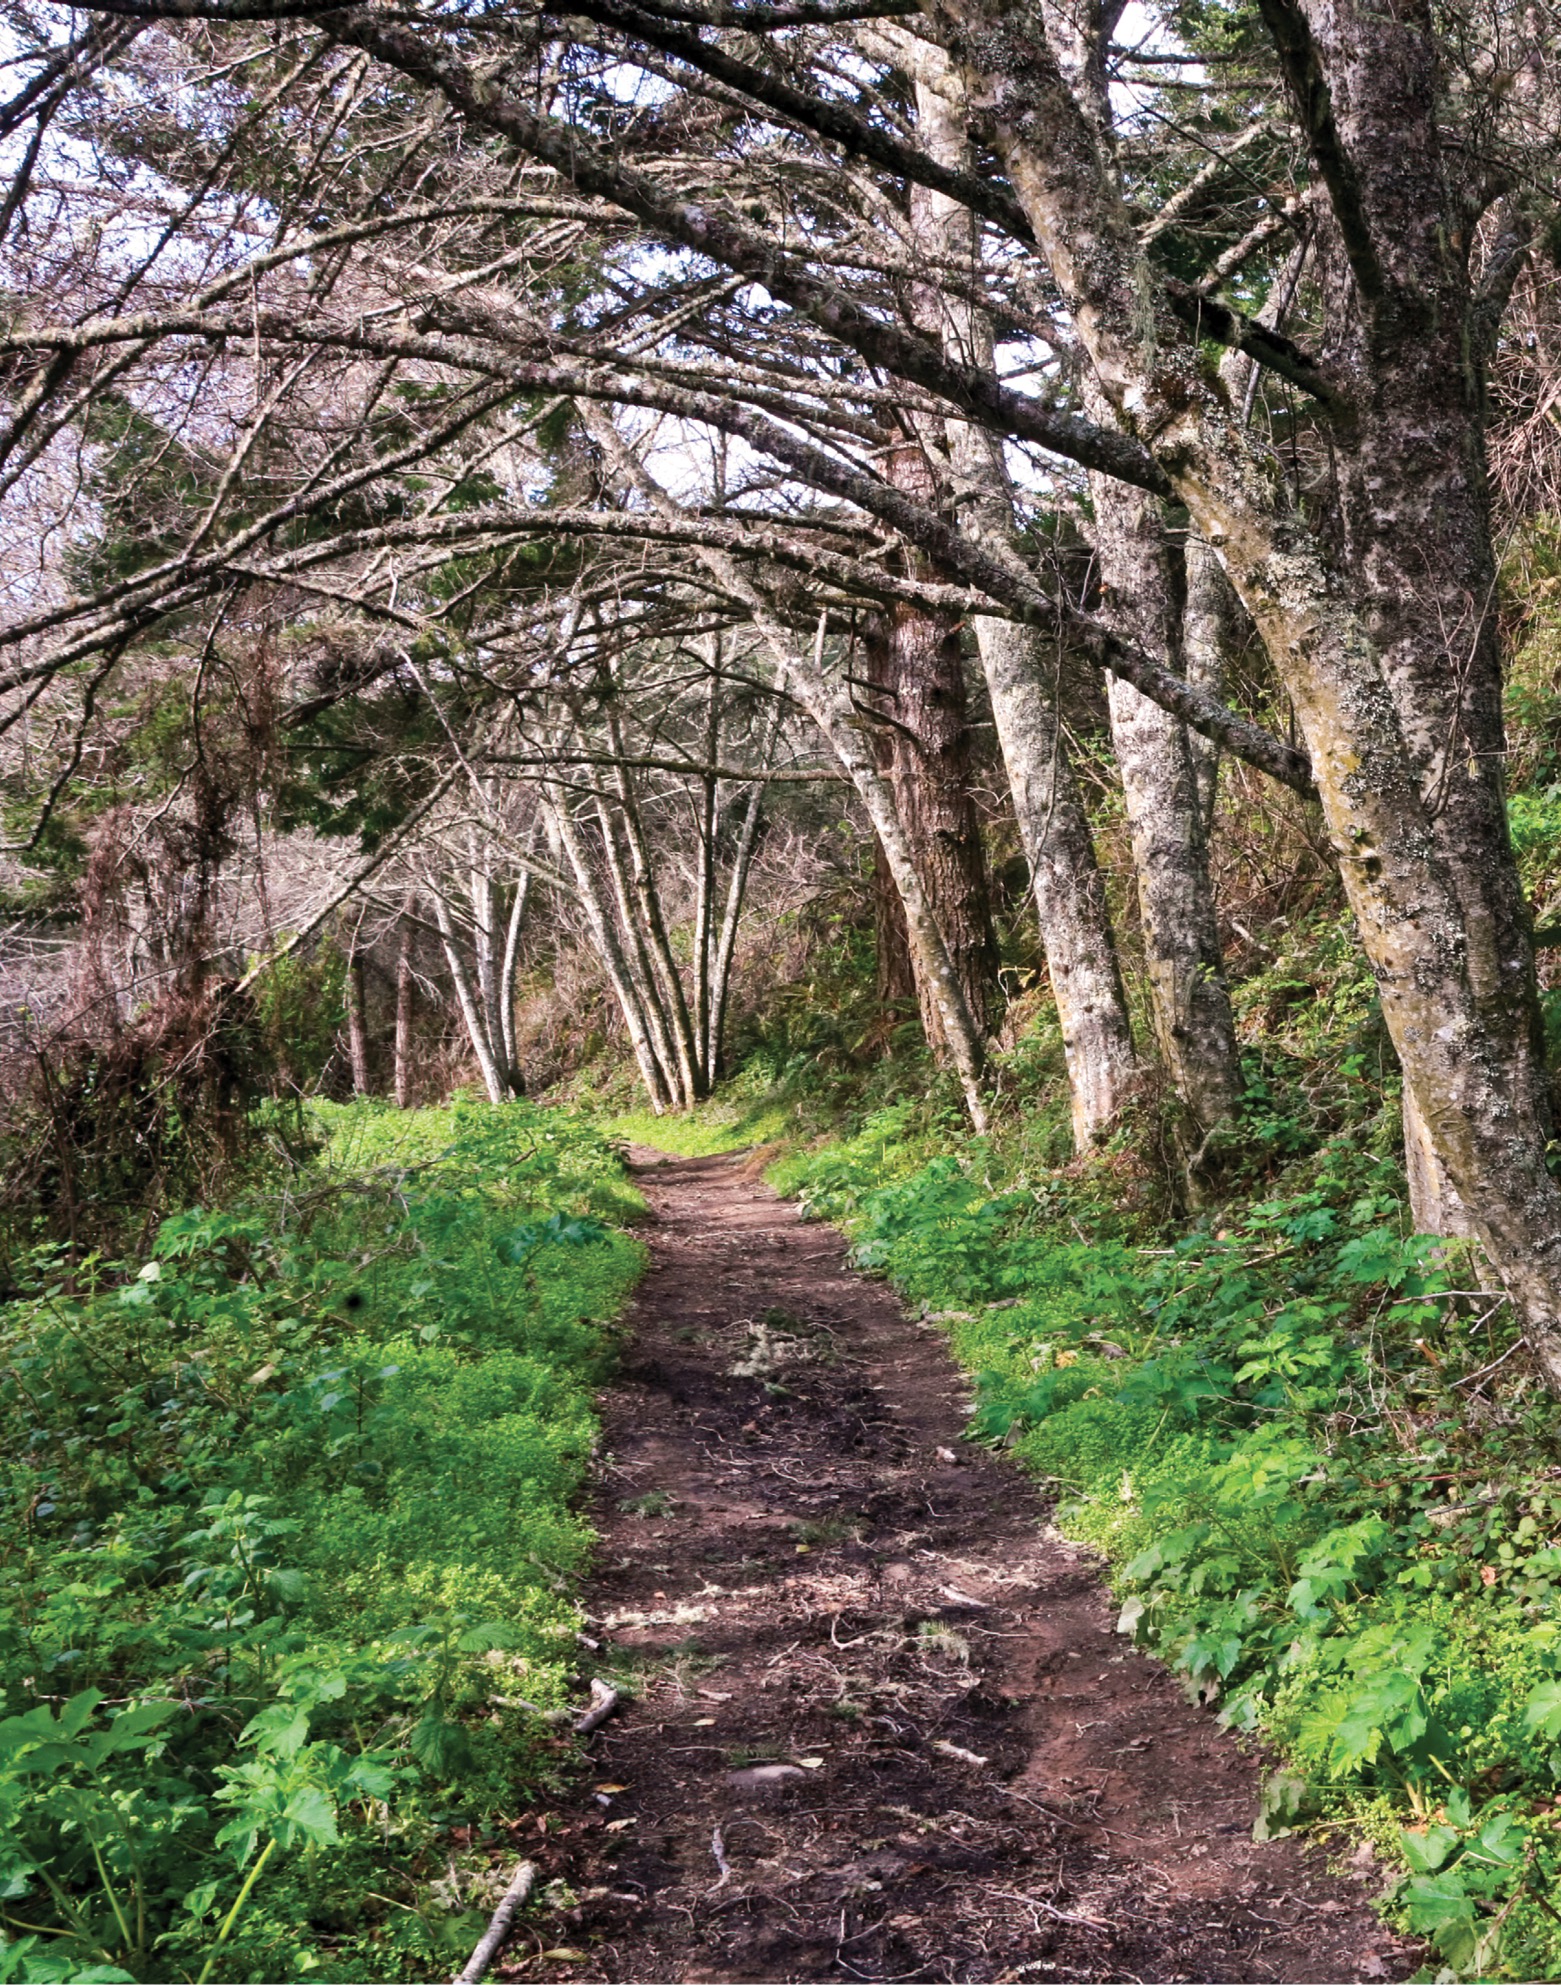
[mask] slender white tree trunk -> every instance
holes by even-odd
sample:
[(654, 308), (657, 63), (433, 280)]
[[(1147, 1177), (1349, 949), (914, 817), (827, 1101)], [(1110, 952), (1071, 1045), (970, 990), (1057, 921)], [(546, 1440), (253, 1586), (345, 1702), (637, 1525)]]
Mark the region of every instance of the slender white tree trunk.
[(596, 808), (605, 861), (618, 914), (618, 923), (625, 941), (625, 960), (671, 1100), (679, 1107), (688, 1108), (696, 1098), (693, 1074), (682, 1038), (669, 1026), (645, 934), (635, 914), (614, 821), (604, 800), (598, 795)]
[(542, 789), (551, 831), (567, 857), (594, 943), (618, 1003), (653, 1112), (663, 1114), (675, 1095), (672, 1077), (658, 1058), (642, 1001), (625, 957), (611, 911), (603, 899), (565, 793), (550, 784)]
[(476, 1060), (490, 1101), (498, 1105), (508, 1099), (508, 1090), (494, 1056), (478, 998), (464, 960), (447, 901), (437, 888), (432, 893), (436, 920), (447, 965), (472, 1052)]
[[(705, 1048), (706, 1087), (713, 1088), (722, 1071), (724, 1026), (732, 967), (753, 856), (756, 848), (765, 795), (765, 784), (756, 782), (748, 797), (729, 876), (727, 896), (712, 976), (711, 1014)], [(784, 713), (779, 693), (784, 685), (778, 669), (774, 707), (760, 750), (760, 769), (767, 769), (772, 760)]]
[(363, 957), (354, 942), (348, 958), (346, 974), (346, 1009), (350, 1067), (354, 1094), (362, 1098), (370, 1094), (370, 1083)]
[[(499, 1018), (502, 1055), (513, 1094), (520, 1095), (525, 1091), (519, 1063), (515, 1008), (520, 936), (530, 893), (531, 875), (529, 868), (522, 868), (517, 876), (506, 925), (498, 985)], [(528, 835), (527, 852), (531, 848)]]
[(633, 894), (669, 1030), (675, 1043), (675, 1062), (683, 1089), (690, 1100), (699, 1094), (696, 1070), (700, 1055), (694, 1036), (687, 998), (673, 952), (644, 825), (636, 783), (627, 762), (617, 714), (608, 709), (609, 742), (615, 756), (614, 783), (629, 852)]
[(394, 1086), (396, 1107), (404, 1110), (410, 1107), (412, 1098), (412, 1032), (414, 985), (412, 951), (417, 897), (409, 890), (403, 900), (398, 941), (396, 995), (394, 1059)]
[(498, 988), (500, 939), (497, 927), (494, 880), (487, 852), (480, 848), (476, 826), (468, 829), (468, 884), (473, 926), (473, 949), (479, 1010), (489, 1053), (503, 1077), (507, 1078), (502, 1047)]
[[(701, 777), (698, 792), (696, 830), (696, 897), (693, 942), (693, 1034), (698, 1045), (700, 1094), (704, 1092), (712, 1009), (711, 980), (715, 877), (715, 843), (719, 817), (718, 780), (709, 769)], [(720, 739), (721, 640), (718, 634), (710, 636), (707, 661), (709, 669), (703, 744), (707, 768), (719, 763)]]

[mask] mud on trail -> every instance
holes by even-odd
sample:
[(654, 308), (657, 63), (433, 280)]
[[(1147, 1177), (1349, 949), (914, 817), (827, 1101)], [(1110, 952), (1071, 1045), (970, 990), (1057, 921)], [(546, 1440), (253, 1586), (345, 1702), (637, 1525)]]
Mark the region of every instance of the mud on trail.
[(1347, 1980), (1404, 1976), (1412, 1961), (1369, 1909), (1370, 1869), (1335, 1877), (1295, 1842), (1252, 1843), (1259, 1767), (1158, 1666), (1123, 1646), (1095, 1570), (1047, 1526), (1045, 1501), (1012, 1463), (960, 1441), (968, 1401), (936, 1328), (910, 1320), (886, 1290), (849, 1271), (838, 1234), (804, 1223), (737, 1159), (663, 1160), (642, 1151), (637, 1174), (651, 1204), (653, 1261), (629, 1321), (633, 1335), (606, 1409), (596, 1520), (604, 1540), (586, 1602), (606, 1660), (636, 1668), (636, 1699), (596, 1737), (595, 1771), (534, 1841), (540, 1883), (564, 1881), (575, 1901), (531, 1912), (496, 1970), (501, 1978), (625, 1981), (958, 1980)]

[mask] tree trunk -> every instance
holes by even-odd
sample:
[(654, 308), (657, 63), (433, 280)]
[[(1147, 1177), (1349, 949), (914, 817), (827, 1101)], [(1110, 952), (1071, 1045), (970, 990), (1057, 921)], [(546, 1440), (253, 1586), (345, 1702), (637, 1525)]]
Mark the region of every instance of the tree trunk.
[(508, 1100), (508, 1092), (489, 1040), (479, 1000), (462, 956), (448, 905), (442, 893), (434, 889), (433, 898), (436, 921), (453, 987), (471, 1048), (478, 1065), (490, 1102), (496, 1105)]
[[(524, 911), (527, 877), (523, 872), (508, 917), (501, 921), (490, 855), (475, 826), (468, 829), (467, 887), (471, 909), (474, 980), (471, 986), (472, 1015), (481, 1034), (485, 1083), (489, 1064), (493, 1069), (499, 1090), (492, 1100), (503, 1101), (522, 1095), (524, 1086), (515, 1063), (513, 1015), (514, 969), (520, 917)], [(447, 949), (454, 941), (453, 929)]]
[[(997, 947), (991, 919), (987, 867), (980, 821), (972, 794), (968, 695), (958, 618), (897, 601), (880, 621), (881, 640), (869, 638), (871, 695), (867, 705), (879, 721), (895, 803), (923, 891), (940, 930), (970, 1017), (982, 1037), (991, 1033), (997, 1001)], [(919, 443), (906, 442), (892, 448), (885, 470), (891, 483), (920, 502), (938, 503), (937, 479)], [(917, 990), (928, 1040), (940, 1051), (944, 1043), (935, 989), (918, 979)]]
[[(711, 983), (715, 879), (715, 845), (719, 818), (718, 780), (708, 771), (700, 779), (696, 824), (696, 894), (693, 945), (693, 1008), (694, 1038), (700, 1048), (695, 1070), (696, 1096), (708, 1093), (708, 1049), (712, 1009)], [(719, 763), (720, 735), (721, 642), (719, 634), (710, 636), (708, 660), (709, 674), (703, 747), (707, 766)]]
[[(750, 792), (729, 875), (727, 897), (712, 975), (711, 1015), (706, 1046), (707, 1086), (712, 1089), (723, 1072), (725, 1018), (735, 949), (753, 856), (757, 845), (766, 787), (757, 782)], [(773, 713), (761, 746), (760, 767), (768, 768), (779, 736), (783, 713), (778, 681)]]
[(346, 1012), (350, 1066), (354, 1096), (367, 1097), (371, 1092), (366, 1014), (366, 996), (363, 959), (355, 944), (349, 955), (346, 973)]
[[(1193, 532), (1186, 540), (1186, 598), (1182, 627), (1182, 649), (1185, 675), (1191, 683), (1224, 701), (1231, 657), (1236, 644), (1237, 605), (1215, 550)], [(1219, 760), (1218, 746), (1201, 734), (1186, 728), (1185, 735), (1191, 761), (1197, 808), (1206, 844), (1212, 831), (1217, 799)]]
[(468, 829), (468, 884), (472, 913), (474, 958), (479, 1011), (487, 1047), (508, 1093), (498, 988), (500, 940), (497, 925), (494, 882), (486, 848), (480, 848), (476, 826)]
[(875, 952), (875, 997), (880, 1005), (902, 1004), (916, 999), (916, 987), (904, 909), (881, 841), (875, 834), (872, 887)]
[(681, 1108), (689, 1108), (695, 1099), (695, 1079), (687, 1041), (681, 1031), (673, 1032), (659, 988), (645, 932), (637, 920), (618, 841), (616, 823), (605, 800), (598, 794), (596, 801), (597, 820), (624, 946), (624, 963), (667, 1088), (668, 1100)]
[[(917, 988), (904, 909), (883, 845), (875, 833), (873, 840), (872, 892), (875, 954), (875, 997), (880, 1006), (917, 1001)], [(854, 631), (848, 664), (876, 694), (875, 701), (889, 691), (889, 663), (887, 629), (881, 617), (876, 615)], [(870, 730), (876, 770), (886, 780), (892, 776), (893, 752), (892, 734), (886, 725), (877, 725)]]
[[(1175, 1094), (1203, 1136), (1237, 1110), (1244, 1087), (1223, 965), (1207, 840), (1210, 809), (1200, 788), (1198, 757), (1185, 725), (1119, 677), (1108, 676), (1108, 700), (1114, 754), (1120, 774), (1134, 860), (1156, 1046)], [(1182, 634), (1185, 601), (1174, 573), (1161, 502), (1137, 489), (1093, 473), (1090, 478), (1098, 574), (1109, 624), (1175, 673), (1184, 673)], [(1114, 146), (1113, 109), (1105, 71), (1105, 45), (1123, 0), (1098, 0), (1091, 8), (1042, 4), (1078, 98), (1108, 155)], [(1087, 379), (1082, 393), (1087, 412), (1106, 427), (1116, 416), (1106, 393)], [(1212, 766), (1201, 784), (1212, 787)]]
[(667, 1026), (675, 1042), (675, 1063), (683, 1091), (692, 1101), (698, 1094), (697, 1066), (700, 1058), (694, 1037), (688, 1003), (671, 946), (642, 819), (635, 781), (626, 763), (621, 731), (616, 714), (608, 709), (609, 742), (618, 761), (614, 768), (614, 779), (628, 846), (635, 903), (650, 954), (650, 965)]
[[(515, 1008), (520, 936), (530, 891), (531, 875), (529, 868), (522, 868), (517, 877), (507, 922), (498, 985), (500, 1047), (511, 1094), (518, 1097), (525, 1095), (525, 1082), (519, 1063)], [(529, 854), (532, 839), (528, 836), (527, 849)]]
[[(1533, 987), (1529, 916), (1508, 844), (1503, 768), (1505, 748), (1496, 576), (1484, 442), (1486, 340), (1470, 285), (1466, 250), (1443, 225), (1449, 162), (1437, 137), (1435, 48), (1419, 25), (1361, 14), (1347, 4), (1336, 19), (1319, 17), (1310, 28), (1338, 89), (1337, 126), (1378, 216), (1374, 238), (1391, 310), (1364, 297), (1340, 224), (1327, 217), (1317, 240), (1317, 275), (1327, 300), (1322, 361), (1349, 391), (1359, 415), (1335, 443), (1335, 503), (1327, 539), (1334, 560), (1347, 570), (1371, 635), (1424, 804), (1429, 834), (1457, 903), (1461, 969), (1475, 1017), (1470, 1052), (1501, 1060), (1517, 1106), (1546, 1137), (1553, 1132), (1542, 1029)], [(1462, 1238), (1472, 1234), (1474, 1199), (1467, 1206), (1439, 1149), (1438, 1103), (1406, 1065), (1404, 1112), (1406, 1168), (1416, 1231)]]
[[(1203, 1135), (1239, 1106), (1243, 1085), (1222, 958), (1209, 864), (1205, 824), (1186, 727), (1119, 677), (1110, 676), (1107, 685), (1113, 748), (1121, 778), (1134, 858), (1155, 1035), (1171, 1086)], [(1142, 492), (1092, 476), (1097, 559), (1107, 615), (1119, 632), (1174, 668), (1179, 665), (1179, 610), (1159, 503)]]
[(657, 1115), (664, 1113), (675, 1094), (671, 1073), (658, 1059), (642, 1001), (625, 957), (610, 910), (603, 901), (566, 796), (559, 788), (543, 787), (544, 802), (553, 835), (566, 854), (575, 879), (593, 941), (619, 1006), (652, 1110)]
[(1068, 1074), (1074, 1141), (1081, 1153), (1109, 1134), (1137, 1079), (1138, 1070), (1107, 901), (1089, 823), (1055, 705), (1055, 696), (1036, 631), (983, 616), (976, 625), (988, 690), (1027, 859)]
[(412, 1078), (412, 1031), (415, 984), (412, 965), (416, 895), (409, 891), (402, 903), (397, 959), (394, 1056), (394, 1090), (396, 1106), (403, 1110), (411, 1107), (413, 1087)]
[(1412, 1229), (1417, 1234), (1448, 1238), (1474, 1238), (1475, 1226), (1436, 1150), (1431, 1131), (1414, 1103), (1413, 1093), (1407, 1083), (1403, 1089), (1402, 1110), (1406, 1173)]
[[(1431, 1141), (1496, 1268), (1551, 1384), (1561, 1390), (1561, 1196), (1545, 1163), (1549, 1128), (1530, 943), (1499, 795), (1498, 762), (1469, 750), (1489, 724), (1493, 697), (1479, 646), (1489, 597), (1474, 586), (1460, 623), (1435, 629), (1430, 652), (1418, 657), (1374, 638), (1371, 599), (1355, 601), (1168, 314), (1155, 315), (1131, 220), (1047, 46), (1026, 17), (987, 0), (943, 0), (957, 46), (982, 77), (994, 143), (1058, 281), (1097, 378), (1128, 426), (1151, 446), (1265, 641), (1297, 710), (1350, 903), (1378, 982), (1386, 1022)], [(1363, 349), (1364, 413), (1380, 401), (1387, 449), (1372, 509), (1448, 500), (1446, 519), (1426, 519), (1431, 560), (1445, 544), (1462, 574), (1478, 573), (1485, 552), (1483, 463), (1472, 406), (1483, 329), (1462, 272), (1429, 296), (1415, 285), (1461, 255), (1467, 232), (1446, 207), (1435, 150), (1434, 66), (1420, 22), (1375, 15), (1369, 25), (1344, 5), (1338, 14), (1357, 53), (1348, 81), (1363, 105), (1382, 105), (1380, 132), (1360, 149), (1373, 171), (1342, 176), (1319, 135), (1320, 172), (1351, 216), (1350, 258), (1370, 292), (1372, 322), (1385, 340), (1398, 327), (1423, 336), (1428, 359), (1377, 369), (1369, 339)], [(1362, 240), (1360, 201), (1382, 216)], [(1430, 218), (1403, 211), (1408, 196), (1420, 196)], [(1455, 339), (1453, 375), (1440, 369)], [(1295, 24), (1274, 0), (1282, 30)]]
[[(1056, 708), (1056, 669), (1049, 666), (1039, 631), (981, 615), (974, 625), (991, 708), (1027, 862), (1067, 1066), (1074, 1144), (1083, 1152), (1109, 1132), (1135, 1082), (1137, 1067), (1113, 932), (1091, 830)], [(1014, 521), (1013, 489), (1000, 439), (985, 428), (950, 420), (946, 433), (965, 529), (995, 555), (1011, 556)], [(968, 164), (967, 110), (958, 78), (939, 54), (922, 44), (915, 52), (920, 72), (916, 93), (918, 139), (939, 164), (962, 168)], [(928, 284), (914, 290), (916, 319), (955, 360), (991, 367), (994, 347), (989, 318), (939, 285)], [(918, 188), (912, 206), (913, 231), (939, 261), (974, 268), (977, 242), (969, 213), (941, 195)]]

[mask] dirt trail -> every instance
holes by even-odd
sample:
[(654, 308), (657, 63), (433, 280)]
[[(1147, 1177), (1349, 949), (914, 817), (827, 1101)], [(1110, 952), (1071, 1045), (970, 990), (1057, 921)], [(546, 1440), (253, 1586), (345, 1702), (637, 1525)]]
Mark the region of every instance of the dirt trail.
[(838, 1234), (806, 1224), (735, 1159), (661, 1160), (640, 1152), (654, 1258), (630, 1321), (635, 1335), (607, 1408), (591, 1633), (644, 1667), (639, 1698), (597, 1738), (597, 1771), (537, 1846), (541, 1879), (568, 1882), (578, 1903), (531, 1916), (498, 1976), (613, 1980), (1347, 1980), (1404, 1976), (1410, 1961), (1367, 1907), (1367, 1879), (1331, 1877), (1294, 1843), (1252, 1844), (1258, 1768), (1155, 1664), (1124, 1648), (1091, 1565), (1047, 1528), (1044, 1502), (1013, 1465), (960, 1441), (966, 1398), (936, 1330), (908, 1319), (888, 1292), (848, 1270)]

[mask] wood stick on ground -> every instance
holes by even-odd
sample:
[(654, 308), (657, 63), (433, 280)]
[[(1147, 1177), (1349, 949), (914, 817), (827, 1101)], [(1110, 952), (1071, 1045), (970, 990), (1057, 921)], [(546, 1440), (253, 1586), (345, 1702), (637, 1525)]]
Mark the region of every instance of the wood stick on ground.
[(535, 1880), (536, 1870), (532, 1862), (521, 1862), (493, 1915), (487, 1929), (464, 1968), (453, 1981), (453, 1985), (479, 1985), (509, 1934), (515, 1914), (528, 1898)]
[(719, 1880), (705, 1893), (714, 1894), (731, 1880), (733, 1872), (725, 1851), (724, 1834), (721, 1825), (717, 1824), (713, 1831), (711, 1839), (711, 1852), (719, 1871)]
[(576, 1735), (588, 1735), (614, 1714), (620, 1703), (620, 1696), (617, 1690), (599, 1678), (593, 1678), (591, 1686), (592, 1705), (575, 1721), (573, 1728)]

